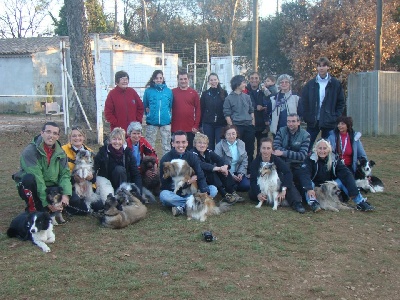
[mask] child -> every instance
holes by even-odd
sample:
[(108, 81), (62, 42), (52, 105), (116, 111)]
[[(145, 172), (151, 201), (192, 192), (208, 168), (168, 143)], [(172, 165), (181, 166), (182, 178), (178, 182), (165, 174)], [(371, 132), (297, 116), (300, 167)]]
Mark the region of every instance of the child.
[(277, 94), (277, 88), (275, 84), (276, 84), (276, 80), (275, 76), (271, 75), (270, 75), (266, 77), (263, 87), (263, 89), (265, 96), (268, 96)]

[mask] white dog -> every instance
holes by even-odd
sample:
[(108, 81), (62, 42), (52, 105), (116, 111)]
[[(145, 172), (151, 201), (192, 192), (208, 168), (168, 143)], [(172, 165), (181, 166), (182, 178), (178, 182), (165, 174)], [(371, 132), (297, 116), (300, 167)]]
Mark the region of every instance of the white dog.
[(103, 204), (105, 203), (109, 194), (115, 195), (114, 194), (114, 189), (110, 181), (106, 178), (101, 176), (97, 176), (96, 179), (96, 193), (99, 197)]

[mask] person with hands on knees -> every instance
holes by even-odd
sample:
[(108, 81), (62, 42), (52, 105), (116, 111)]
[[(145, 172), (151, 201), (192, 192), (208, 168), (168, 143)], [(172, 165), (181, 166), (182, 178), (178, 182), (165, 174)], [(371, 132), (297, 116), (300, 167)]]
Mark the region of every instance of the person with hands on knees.
[[(72, 193), (72, 187), (70, 179), (70, 170), (68, 166), (67, 156), (63, 150), (59, 141), (60, 133), (60, 127), (54, 122), (46, 122), (43, 126), (40, 134), (33, 138), (32, 142), (22, 151), (20, 158), (20, 170), (12, 176), (17, 185), (18, 191), (20, 196), (26, 203), (26, 212), (32, 212), (36, 211), (53, 212), (62, 211), (64, 207), (69, 205), (69, 200)], [(46, 188), (55, 186), (62, 187), (62, 193), (61, 204), (50, 205), (46, 199)]]

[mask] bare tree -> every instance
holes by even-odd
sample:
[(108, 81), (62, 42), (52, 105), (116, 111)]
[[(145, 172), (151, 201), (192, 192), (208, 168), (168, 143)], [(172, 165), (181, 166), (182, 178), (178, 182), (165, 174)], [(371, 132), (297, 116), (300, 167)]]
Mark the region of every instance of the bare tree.
[[(96, 116), (96, 109), (95, 86), (93, 64), (89, 37), (88, 32), (87, 20), (85, 16), (84, 0), (64, 0), (66, 11), (70, 45), (70, 52), (72, 71), (72, 76), (75, 88), (80, 99), (85, 112), (90, 121), (95, 122)], [(71, 115), (75, 114), (73, 119), (74, 123), (84, 123), (84, 118), (83, 113), (77, 104), (75, 98), (75, 102), (73, 106), (75, 110), (71, 111)]]
[(48, 10), (52, 0), (4, 0), (2, 11), (0, 14), (0, 37), (5, 38), (20, 38), (40, 34), (40, 26), (42, 22), (48, 15)]

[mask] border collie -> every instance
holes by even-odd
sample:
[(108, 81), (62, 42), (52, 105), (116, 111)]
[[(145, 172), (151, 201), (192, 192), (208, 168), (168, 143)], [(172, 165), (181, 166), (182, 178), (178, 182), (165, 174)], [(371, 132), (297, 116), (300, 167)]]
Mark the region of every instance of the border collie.
[(376, 163), (372, 160), (366, 160), (365, 158), (361, 158), (358, 163), (355, 175), (356, 183), (357, 187), (361, 189), (366, 192), (371, 191), (372, 193), (379, 192), (384, 192), (384, 185), (382, 181), (377, 177), (372, 175), (372, 169)]

